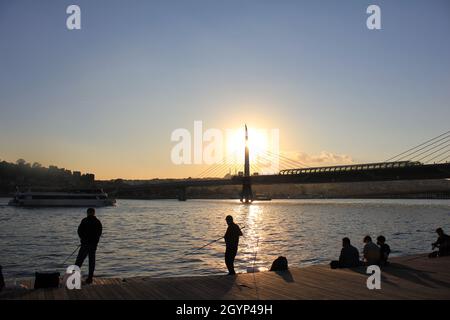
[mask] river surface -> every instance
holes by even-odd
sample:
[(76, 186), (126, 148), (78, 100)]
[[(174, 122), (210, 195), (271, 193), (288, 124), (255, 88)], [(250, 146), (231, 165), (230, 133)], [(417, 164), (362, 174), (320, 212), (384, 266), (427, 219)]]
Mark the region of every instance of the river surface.
[[(362, 238), (368, 233), (374, 238), (381, 234), (385, 236), (394, 256), (428, 252), (436, 238), (434, 231), (437, 227), (443, 227), (446, 232), (450, 231), (450, 200), (276, 200), (245, 205), (233, 200), (190, 200), (183, 202), (172, 200), (118, 200), (117, 206), (97, 209), (97, 215), (103, 225), (104, 232), (98, 247), (96, 275), (113, 277), (146, 276), (159, 277), (184, 276), (227, 273), (223, 260), (224, 246), (223, 240), (197, 251), (191, 251), (223, 235), (226, 229), (225, 217), (229, 214), (233, 215), (237, 223), (244, 228), (236, 261), (236, 272), (246, 272), (247, 267), (270, 267), (272, 261), (279, 255), (286, 256), (290, 265), (295, 266), (323, 263), (336, 258), (340, 251), (342, 238), (348, 236), (356, 247), (362, 249)], [(5, 278), (10, 281), (33, 276), (35, 271), (57, 271), (64, 273), (62, 263), (78, 244), (77, 228), (86, 211), (82, 208), (19, 208), (6, 206), (8, 199), (0, 198), (0, 260)], [(82, 269), (83, 274), (87, 274), (87, 260)], [(74, 263), (76, 253), (66, 264)]]

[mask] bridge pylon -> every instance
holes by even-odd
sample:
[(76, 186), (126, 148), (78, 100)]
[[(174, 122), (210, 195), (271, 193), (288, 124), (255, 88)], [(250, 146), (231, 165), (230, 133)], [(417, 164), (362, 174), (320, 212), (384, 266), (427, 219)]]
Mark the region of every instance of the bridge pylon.
[(187, 199), (186, 191), (186, 187), (182, 187), (178, 189), (178, 200), (181, 201), (186, 201)]
[(244, 167), (243, 186), (242, 191), (240, 197), (240, 201), (244, 203), (251, 203), (253, 200), (253, 195), (250, 178), (250, 168), (249, 155), (248, 136), (248, 132), (247, 125), (245, 125), (245, 158)]

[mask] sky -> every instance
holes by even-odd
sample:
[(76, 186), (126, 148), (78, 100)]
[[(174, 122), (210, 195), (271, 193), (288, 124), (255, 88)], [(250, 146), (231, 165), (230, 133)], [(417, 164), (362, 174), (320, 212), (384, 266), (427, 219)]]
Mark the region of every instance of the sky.
[[(194, 176), (208, 167), (204, 164), (176, 165), (171, 161), (171, 151), (175, 144), (171, 139), (172, 131), (184, 127), (193, 133), (194, 121), (202, 121), (204, 128), (230, 129), (243, 127), (245, 122), (250, 128), (278, 129), (280, 151), (306, 161), (324, 156), (336, 163), (349, 160), (355, 163), (381, 161), (450, 129), (450, 2), (446, 0), (398, 1), (355, 0), (341, 1), (236, 0), (130, 1), (96, 0), (44, 1), (0, 0), (0, 159), (10, 161), (23, 158), (28, 161), (95, 173), (98, 179), (126, 178), (139, 179)], [(381, 30), (370, 30), (366, 27), (367, 7), (376, 3), (381, 9)], [(81, 30), (68, 30), (66, 9), (71, 3), (81, 7)]]

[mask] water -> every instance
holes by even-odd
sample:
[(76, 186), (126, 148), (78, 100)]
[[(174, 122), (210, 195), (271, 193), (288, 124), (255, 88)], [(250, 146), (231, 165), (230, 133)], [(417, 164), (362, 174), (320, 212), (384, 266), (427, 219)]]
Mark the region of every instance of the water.
[[(337, 258), (340, 251), (342, 237), (349, 236), (356, 247), (361, 248), (363, 235), (370, 234), (373, 238), (382, 233), (391, 247), (393, 256), (427, 252), (436, 237), (434, 230), (440, 226), (450, 232), (450, 200), (277, 200), (246, 205), (233, 200), (190, 200), (183, 202), (172, 200), (150, 201), (142, 200), (119, 200), (117, 206), (97, 209), (97, 215), (103, 224), (104, 233), (98, 248), (96, 274), (100, 276), (122, 277), (143, 275), (156, 277), (224, 274), (226, 270), (223, 260), (224, 245), (221, 241), (192, 254), (187, 253), (224, 234), (226, 227), (224, 219), (229, 214), (233, 215), (237, 223), (244, 227), (235, 269), (241, 273), (253, 265), (257, 243), (256, 267), (270, 267), (271, 262), (279, 255), (287, 256), (290, 265), (297, 266), (322, 263)], [(8, 199), (0, 199), (0, 263), (3, 267), (4, 275), (7, 280), (32, 277), (35, 271), (65, 271), (60, 265), (78, 244), (77, 226), (86, 213), (81, 208), (18, 208), (5, 206)], [(81, 272), (87, 273), (87, 260)], [(74, 262), (74, 255), (67, 264)]]

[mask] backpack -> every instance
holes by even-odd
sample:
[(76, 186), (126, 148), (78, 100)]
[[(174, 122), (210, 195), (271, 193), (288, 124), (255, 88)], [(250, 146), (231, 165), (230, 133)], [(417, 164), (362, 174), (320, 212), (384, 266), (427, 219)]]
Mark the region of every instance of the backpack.
[(59, 281), (60, 273), (57, 272), (53, 273), (42, 273), (36, 272), (35, 274), (35, 278), (34, 289), (47, 288), (58, 288), (59, 284)]
[(270, 269), (270, 271), (283, 271), (288, 270), (288, 262), (286, 257), (280, 256), (278, 258), (274, 260)]

